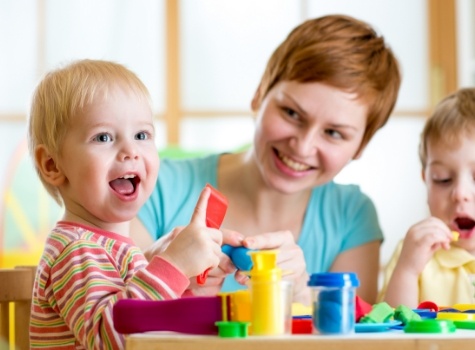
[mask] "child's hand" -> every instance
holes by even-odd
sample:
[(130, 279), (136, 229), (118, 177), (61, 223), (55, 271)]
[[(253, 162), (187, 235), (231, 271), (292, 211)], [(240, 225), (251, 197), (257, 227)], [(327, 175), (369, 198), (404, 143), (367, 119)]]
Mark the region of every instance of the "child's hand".
[(196, 276), (202, 273), (209, 268), (218, 266), (222, 254), (221, 250), (222, 234), (219, 230), (206, 227), (206, 212), (207, 204), (210, 193), (210, 188), (204, 188), (201, 194), (189, 225), (183, 228), (169, 244), (167, 248), (158, 255), (175, 265), (179, 269), (188, 277)]
[(186, 226), (180, 226), (175, 228), (170, 232), (164, 235), (154, 242), (153, 243), (145, 252), (144, 250), (144, 254), (147, 260), (150, 262), (154, 255), (159, 255), (167, 249), (169, 245), (176, 237), (185, 227)]
[[(217, 267), (209, 271), (206, 281), (204, 285), (198, 285), (195, 279), (191, 279), (189, 288), (188, 288), (192, 295), (198, 296), (209, 295), (214, 295), (218, 294), (227, 275), (236, 272), (236, 268), (228, 255), (221, 253), (220, 263)], [(223, 237), (223, 244), (228, 244), (237, 247), (242, 245), (243, 238), (241, 234), (235, 231), (227, 229), (222, 229)]]
[(450, 229), (444, 222), (439, 219), (434, 217), (430, 217), (412, 226), (409, 230), (405, 237), (400, 257), (398, 262), (399, 268), (404, 268), (406, 272), (410, 272), (418, 276), (423, 270), (428, 261), (430, 260), (434, 253), (436, 251), (441, 248), (445, 249), (449, 249), (452, 238), (452, 234)]

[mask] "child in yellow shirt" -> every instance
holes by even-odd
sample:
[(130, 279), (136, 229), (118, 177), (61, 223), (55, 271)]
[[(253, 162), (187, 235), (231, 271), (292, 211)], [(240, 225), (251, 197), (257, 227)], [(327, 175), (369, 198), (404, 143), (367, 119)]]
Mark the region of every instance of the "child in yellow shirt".
[(415, 308), (420, 302), (430, 300), (439, 305), (448, 306), (459, 303), (474, 303), (475, 288), (472, 284), (471, 275), (475, 273), (475, 89), (462, 89), (448, 96), (438, 104), (432, 116), (427, 122), (422, 133), (419, 153), (422, 165), (422, 178), (427, 188), (428, 204), (431, 216), (413, 225), (397, 248), (385, 271), (385, 281), (381, 295), (387, 303), (393, 306), (401, 304)]

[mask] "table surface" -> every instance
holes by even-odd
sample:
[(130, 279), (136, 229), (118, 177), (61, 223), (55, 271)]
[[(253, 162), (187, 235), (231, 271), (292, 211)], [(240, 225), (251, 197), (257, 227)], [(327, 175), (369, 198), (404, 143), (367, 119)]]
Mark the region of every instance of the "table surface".
[(194, 350), (198, 349), (215, 350), (281, 350), (285, 349), (298, 350), (370, 350), (374, 349), (395, 350), (447, 350), (451, 349), (462, 350), (475, 350), (475, 330), (457, 329), (456, 333), (444, 334), (408, 334), (401, 331), (392, 330), (387, 332), (363, 333), (358, 333), (342, 336), (300, 335), (282, 336), (278, 337), (250, 336), (246, 338), (221, 338), (217, 336), (186, 335), (182, 334), (153, 332), (129, 335), (126, 342), (126, 350)]

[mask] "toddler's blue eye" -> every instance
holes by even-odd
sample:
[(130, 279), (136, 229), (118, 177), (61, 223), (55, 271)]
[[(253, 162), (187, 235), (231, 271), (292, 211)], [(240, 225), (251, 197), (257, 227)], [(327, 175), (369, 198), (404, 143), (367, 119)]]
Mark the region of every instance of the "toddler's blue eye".
[(436, 183), (441, 184), (447, 184), (451, 182), (451, 178), (438, 178), (440, 179), (436, 179), (432, 180)]
[(140, 132), (136, 134), (135, 139), (138, 140), (144, 140), (148, 139), (148, 136), (146, 132)]
[(103, 134), (100, 134), (95, 137), (95, 141), (100, 142), (108, 142), (112, 140), (112, 139), (110, 135), (106, 133), (101, 133)]

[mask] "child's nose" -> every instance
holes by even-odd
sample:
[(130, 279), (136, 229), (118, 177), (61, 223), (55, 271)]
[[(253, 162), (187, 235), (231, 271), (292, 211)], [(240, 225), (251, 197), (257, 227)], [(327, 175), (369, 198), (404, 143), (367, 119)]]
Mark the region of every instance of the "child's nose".
[(134, 159), (138, 159), (138, 154), (137, 149), (133, 142), (123, 142), (119, 154), (118, 153), (119, 160), (123, 161), (128, 160)]
[(470, 196), (474, 196), (475, 191), (475, 187), (473, 183), (471, 184), (467, 183), (466, 181), (460, 180), (461, 181), (457, 181), (453, 189), (453, 196), (455, 201), (460, 202), (468, 201), (470, 197)]

